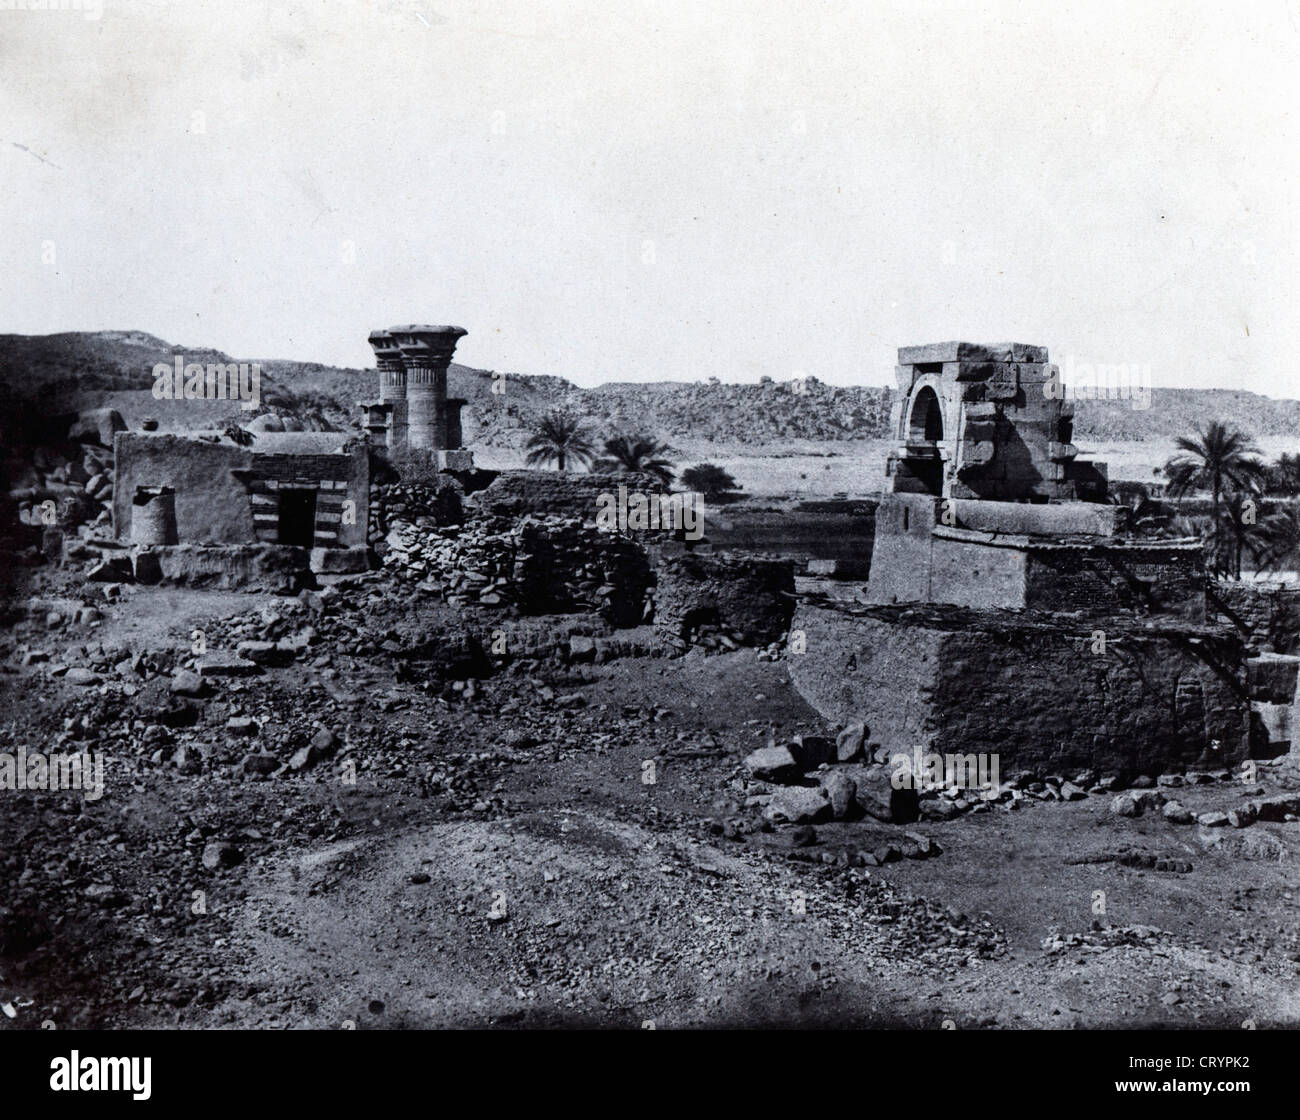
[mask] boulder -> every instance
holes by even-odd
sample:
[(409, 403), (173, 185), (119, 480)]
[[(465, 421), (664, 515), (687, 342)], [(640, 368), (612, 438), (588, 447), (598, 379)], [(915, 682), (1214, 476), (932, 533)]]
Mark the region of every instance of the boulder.
[(743, 764), (753, 777), (760, 780), (780, 783), (798, 780), (802, 769), (787, 746), (771, 745), (754, 751), (746, 757)]
[(114, 556), (102, 560), (91, 567), (86, 576), (88, 581), (117, 583), (130, 582), (134, 581), (134, 574), (130, 558), (123, 556)]
[(235, 845), (227, 841), (211, 840), (204, 847), (201, 858), (203, 867), (209, 870), (214, 870), (236, 866), (243, 860), (243, 854)]
[(257, 665), (279, 665), (286, 664), (293, 660), (293, 652), (280, 648), (277, 642), (248, 640), (240, 642), (236, 648), (236, 656)]
[(80, 412), (69, 430), (69, 439), (80, 442), (94, 443), (107, 448), (112, 448), (114, 435), (118, 432), (128, 430), (122, 415), (116, 410), (108, 407)]
[(891, 779), (891, 773), (887, 768), (859, 767), (854, 770), (855, 792), (855, 801), (863, 813), (872, 818), (887, 823), (911, 823), (918, 819), (920, 812), (920, 803), (916, 788), (894, 788)]
[(823, 764), (836, 762), (836, 743), (826, 737), (807, 735), (794, 736), (789, 748), (797, 763), (805, 770), (814, 769)]
[(1164, 795), (1152, 789), (1131, 789), (1116, 796), (1109, 805), (1112, 814), (1129, 817), (1141, 816), (1145, 811), (1159, 809), (1166, 800)]
[(242, 767), (245, 773), (260, 775), (269, 775), (280, 767), (279, 759), (272, 754), (265, 752), (254, 752), (246, 756), (242, 761)]
[(214, 651), (199, 657), (196, 661), (196, 669), (200, 677), (243, 677), (255, 675), (261, 671), (258, 665), (237, 655), (224, 652)]
[(574, 663), (582, 663), (595, 661), (596, 656), (596, 646), (593, 638), (580, 635), (572, 635), (569, 639), (569, 662)]
[(862, 753), (865, 745), (868, 732), (865, 723), (857, 722), (847, 726), (839, 732), (836, 742), (836, 757), (838, 762), (848, 762), (855, 761)]
[(174, 694), (185, 696), (197, 697), (202, 695), (206, 687), (203, 679), (196, 673), (186, 670), (177, 670), (174, 674), (169, 690)]
[(839, 821), (845, 819), (857, 808), (855, 800), (856, 785), (852, 778), (837, 770), (831, 770), (819, 776), (819, 784), (825, 791), (831, 803), (832, 816)]
[(832, 805), (827, 793), (822, 787), (784, 787), (775, 793), (763, 813), (765, 818), (776, 823), (788, 822), (798, 824), (812, 823), (830, 818), (832, 814)]

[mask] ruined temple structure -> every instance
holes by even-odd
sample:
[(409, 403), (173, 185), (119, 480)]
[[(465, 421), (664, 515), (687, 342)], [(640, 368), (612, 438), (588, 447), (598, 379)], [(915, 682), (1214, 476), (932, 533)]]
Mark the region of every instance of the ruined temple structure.
[(875, 744), (889, 751), (929, 750), (998, 753), (1007, 769), (1090, 770), (1128, 774), (1223, 765), (1244, 756), (1283, 748), (1260, 731), (1247, 649), (1237, 631), (1206, 623), (1206, 577), (1200, 540), (1141, 537), (1132, 532), (1125, 507), (1106, 503), (1106, 468), (1080, 460), (1072, 441), (1070, 408), (1045, 347), (951, 342), (899, 349), (894, 449), (887, 464), (890, 487), (877, 510), (869, 579), (852, 602), (812, 596), (802, 601), (791, 627), (806, 634), (807, 652), (790, 659), (792, 678), (802, 694), (832, 722), (865, 721)]
[(361, 403), (365, 426), (373, 442), (386, 446), (391, 453), (426, 452), (435, 458), (440, 470), (472, 470), (472, 453), (462, 448), (460, 411), (466, 400), (447, 397), (447, 372), (458, 341), (468, 332), (457, 326), (405, 325), (371, 332), (368, 341), (374, 351), (380, 376), (379, 399)]
[(1080, 462), (1072, 442), (1073, 402), (1064, 400), (1058, 369), (1049, 363), (1047, 348), (1016, 343), (985, 345), (961, 341), (900, 348), (895, 373), (899, 393), (893, 415), (893, 433), (899, 444), (890, 454), (886, 468), (895, 492), (1013, 501), (1085, 500), (1104, 501), (1107, 481), (1104, 464)]

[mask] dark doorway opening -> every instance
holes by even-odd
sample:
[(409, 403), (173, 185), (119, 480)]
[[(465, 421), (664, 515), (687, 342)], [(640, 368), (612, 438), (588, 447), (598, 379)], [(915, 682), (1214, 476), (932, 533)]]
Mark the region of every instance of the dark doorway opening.
[(925, 386), (916, 394), (913, 404), (909, 427), (909, 441), (914, 442), (938, 442), (944, 438), (942, 412), (938, 396), (931, 387)]
[(278, 543), (308, 548), (313, 547), (316, 509), (316, 490), (279, 490), (278, 525)]

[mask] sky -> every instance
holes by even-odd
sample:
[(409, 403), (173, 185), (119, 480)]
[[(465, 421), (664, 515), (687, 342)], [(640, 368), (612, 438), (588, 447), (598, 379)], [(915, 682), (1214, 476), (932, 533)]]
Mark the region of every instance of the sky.
[(1020, 2), (1012, 0), (745, 0), (276, 0), (0, 0), (0, 333), (133, 329), (239, 356), (373, 366), (365, 336), (375, 327), (417, 321), (466, 327), (456, 360), (482, 368), (563, 375), (576, 382), (815, 377), (839, 385), (892, 383), (897, 346), (952, 339), (1046, 344), (1057, 363), (1133, 363), (1158, 386), (1229, 387), (1300, 398), (1297, 204), (1300, 0)]

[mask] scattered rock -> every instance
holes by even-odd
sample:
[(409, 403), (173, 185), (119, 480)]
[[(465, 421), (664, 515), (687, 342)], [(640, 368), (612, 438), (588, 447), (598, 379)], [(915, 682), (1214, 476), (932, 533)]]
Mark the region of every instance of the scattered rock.
[(201, 860), (204, 868), (210, 870), (233, 867), (242, 862), (243, 854), (240, 849), (228, 841), (210, 840), (203, 849)]

